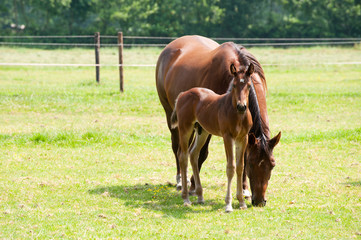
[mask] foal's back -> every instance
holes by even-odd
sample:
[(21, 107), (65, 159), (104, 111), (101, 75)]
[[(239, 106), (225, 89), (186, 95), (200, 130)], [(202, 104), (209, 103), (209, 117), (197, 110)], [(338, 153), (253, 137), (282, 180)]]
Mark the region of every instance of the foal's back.
[(203, 88), (193, 88), (189, 90), (180, 94), (177, 100), (176, 106), (177, 106), (178, 117), (182, 117), (182, 119), (178, 119), (180, 124), (183, 125), (178, 127), (186, 128), (193, 127), (196, 121), (209, 133), (213, 135), (222, 136), (221, 129), (219, 125), (219, 115), (225, 115), (221, 113), (223, 112), (224, 108), (220, 108), (220, 106), (224, 106), (223, 102), (226, 95), (227, 94), (219, 95), (209, 89)]

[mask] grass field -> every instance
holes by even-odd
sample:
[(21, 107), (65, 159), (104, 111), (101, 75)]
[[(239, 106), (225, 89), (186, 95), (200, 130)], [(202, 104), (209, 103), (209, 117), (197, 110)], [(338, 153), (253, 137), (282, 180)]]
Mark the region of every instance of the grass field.
[[(202, 169), (201, 176), (206, 204), (184, 207), (180, 194), (174, 188), (176, 168), (164, 115), (155, 90), (154, 67), (142, 68), (129, 67), (125, 69), (125, 93), (119, 93), (117, 67), (105, 67), (101, 69), (101, 85), (95, 83), (95, 70), (90, 67), (0, 67), (0, 239), (92, 238), (129, 239), (261, 239), (333, 239), (361, 239), (361, 65), (323, 65), (319, 63), (361, 61), (360, 48), (311, 47), (282, 49), (256, 48), (250, 50), (264, 65), (269, 90), (267, 99), (272, 135), (282, 130), (282, 138), (274, 153), (277, 162), (267, 192), (268, 204), (263, 208), (253, 208), (248, 201), (248, 210), (236, 210), (230, 214), (224, 213), (226, 187), (225, 156), (221, 139), (214, 137), (210, 146), (209, 158)], [(0, 47), (0, 62), (93, 63), (93, 50), (76, 49), (48, 50)], [(124, 62), (130, 64), (155, 64), (160, 48), (126, 49)], [(101, 49), (101, 63), (117, 64), (116, 49)], [(234, 209), (238, 206), (234, 196)], [(285, 65), (269, 66), (276, 63)]]

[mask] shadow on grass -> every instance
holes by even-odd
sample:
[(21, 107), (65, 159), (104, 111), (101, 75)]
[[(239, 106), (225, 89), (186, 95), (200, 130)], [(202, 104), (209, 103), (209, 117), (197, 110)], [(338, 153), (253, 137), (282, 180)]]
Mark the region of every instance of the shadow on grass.
[[(102, 187), (96, 188), (89, 191), (90, 194), (96, 194), (120, 199), (125, 202), (125, 206), (136, 208), (146, 208), (151, 210), (163, 212), (166, 216), (170, 216), (176, 218), (186, 218), (186, 214), (199, 213), (203, 213), (219, 211), (224, 211), (225, 205), (223, 201), (216, 201), (211, 199), (205, 200), (205, 204), (197, 204), (197, 197), (191, 195), (190, 199), (193, 203), (192, 206), (188, 207), (183, 206), (183, 202), (180, 192), (176, 191), (175, 186), (168, 184), (160, 184), (156, 185), (147, 184), (143, 185), (132, 185), (134, 186), (125, 185)], [(233, 202), (235, 210), (237, 208), (238, 200)]]
[(347, 186), (361, 187), (361, 181), (357, 181), (355, 182), (350, 182), (342, 183)]

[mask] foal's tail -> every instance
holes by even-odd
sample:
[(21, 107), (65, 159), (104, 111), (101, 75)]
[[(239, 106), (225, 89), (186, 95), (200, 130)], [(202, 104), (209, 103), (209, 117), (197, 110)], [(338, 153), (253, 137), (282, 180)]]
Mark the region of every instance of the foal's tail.
[(171, 129), (174, 129), (178, 127), (178, 119), (176, 110), (177, 108), (178, 99), (180, 94), (179, 94), (175, 102), (175, 105), (173, 111), (171, 115), (170, 121), (171, 125)]
[(174, 129), (178, 127), (178, 120), (176, 110), (176, 108), (174, 108), (173, 112), (172, 112), (170, 120), (171, 122), (171, 128)]

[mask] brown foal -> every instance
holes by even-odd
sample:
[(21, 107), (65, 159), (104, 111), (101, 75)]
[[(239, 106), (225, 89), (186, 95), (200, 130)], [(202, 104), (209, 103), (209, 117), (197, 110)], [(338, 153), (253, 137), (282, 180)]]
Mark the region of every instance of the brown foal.
[[(231, 64), (230, 71), (233, 76), (233, 80), (230, 84), (227, 93), (220, 95), (206, 88), (193, 88), (185, 92), (180, 93), (177, 99), (175, 107), (171, 117), (172, 128), (178, 127), (180, 150), (178, 154), (182, 179), (182, 196), (185, 205), (190, 205), (189, 195), (187, 187), (187, 176), (188, 156), (189, 154), (195, 182), (195, 193), (198, 197), (198, 203), (204, 203), (203, 192), (199, 175), (198, 163), (199, 153), (206, 142), (210, 134), (222, 137), (224, 141), (224, 145), (227, 159), (227, 169), (226, 171), (228, 180), (227, 189), (227, 194), (225, 199), (226, 205), (226, 212), (233, 212), (232, 204), (231, 183), (235, 171), (237, 175), (237, 198), (239, 201), (241, 210), (247, 208), (244, 200), (242, 188), (244, 165), (244, 154), (247, 146), (248, 138), (248, 133), (252, 126), (252, 117), (248, 108), (249, 90), (251, 86), (251, 76), (254, 70), (252, 63), (247, 66), (242, 65), (237, 69), (234, 64)], [(194, 127), (196, 127), (194, 142), (189, 146), (190, 139), (193, 133)], [(235, 161), (233, 150), (235, 144)]]

